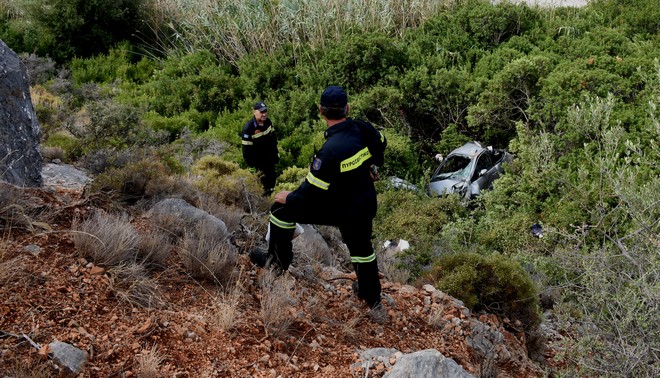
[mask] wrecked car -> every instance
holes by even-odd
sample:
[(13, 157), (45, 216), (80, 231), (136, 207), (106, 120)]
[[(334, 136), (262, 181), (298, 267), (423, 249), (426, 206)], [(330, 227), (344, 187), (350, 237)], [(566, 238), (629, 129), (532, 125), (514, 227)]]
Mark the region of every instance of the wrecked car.
[(502, 149), (493, 149), (492, 146), (484, 147), (478, 142), (472, 141), (452, 151), (446, 158), (436, 154), (436, 159), (441, 160), (440, 164), (433, 174), (427, 187), (427, 194), (433, 196), (441, 196), (445, 194), (457, 193), (466, 199), (471, 199), (479, 195), (482, 190), (491, 188), (494, 180), (498, 178), (503, 171), (502, 163), (512, 161), (513, 155)]

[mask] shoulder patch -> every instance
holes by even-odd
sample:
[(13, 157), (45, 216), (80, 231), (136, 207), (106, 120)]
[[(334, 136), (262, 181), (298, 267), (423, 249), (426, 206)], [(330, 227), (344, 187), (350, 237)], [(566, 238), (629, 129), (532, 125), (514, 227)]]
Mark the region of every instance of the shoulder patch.
[(319, 158), (315, 158), (313, 162), (312, 163), (312, 169), (315, 170), (319, 170), (321, 167), (322, 162)]
[(243, 138), (250, 138), (250, 134), (243, 134)]

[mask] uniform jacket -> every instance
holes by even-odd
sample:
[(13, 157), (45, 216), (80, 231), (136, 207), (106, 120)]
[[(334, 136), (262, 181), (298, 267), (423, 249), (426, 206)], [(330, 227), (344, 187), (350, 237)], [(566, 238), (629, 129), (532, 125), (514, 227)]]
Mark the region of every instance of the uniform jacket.
[(274, 165), (279, 161), (277, 145), (278, 143), (275, 131), (270, 120), (266, 119), (263, 126), (259, 126), (254, 117), (246, 122), (241, 132), (242, 144), (242, 151), (243, 157), (248, 166), (259, 168), (265, 165)]
[(326, 141), (314, 157), (310, 170), (304, 182), (294, 191), (288, 195), (286, 201), (287, 205), (316, 212), (315, 216), (325, 220), (324, 224), (330, 224), (356, 217), (372, 219), (376, 213), (376, 193), (373, 180), (370, 175), (371, 164), (381, 166), (384, 160), (384, 151), (387, 143), (383, 135), (370, 124), (362, 121), (347, 118), (347, 120), (329, 127), (324, 134)]

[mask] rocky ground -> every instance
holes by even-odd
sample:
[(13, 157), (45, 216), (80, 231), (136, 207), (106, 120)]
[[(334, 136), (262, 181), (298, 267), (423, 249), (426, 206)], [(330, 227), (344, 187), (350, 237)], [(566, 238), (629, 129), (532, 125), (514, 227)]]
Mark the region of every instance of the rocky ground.
[[(92, 264), (77, 255), (70, 231), (72, 219), (90, 211), (93, 207), (80, 193), (85, 180), (60, 182), (45, 173), (46, 188), (25, 190), (35, 206), (51, 213), (48, 223), (35, 223), (32, 230), (5, 227), (0, 242), (0, 377), (55, 376), (112, 377), (381, 377), (387, 374), (404, 355), (432, 348), (456, 362), (468, 373), (478, 377), (546, 377), (553, 369), (555, 351), (549, 344), (539, 363), (528, 358), (524, 333), (515, 331), (515, 325), (493, 315), (470, 313), (460, 302), (428, 285), (417, 287), (382, 280), (389, 320), (382, 324), (373, 321), (350, 289), (355, 275), (332, 268), (314, 269), (303, 267), (294, 268), (282, 278), (289, 299), (278, 321), (286, 320), (281, 327), (274, 327), (265, 302), (265, 272), (251, 264), (245, 255), (241, 253), (242, 284), (237, 296), (221, 291), (213, 283), (191, 279), (178, 264), (153, 273), (158, 300), (149, 307), (138, 306), (121, 298), (112, 270)], [(86, 352), (86, 363), (77, 374), (72, 374), (55, 361), (48, 345), (57, 339)], [(373, 348), (388, 348), (376, 357)]]

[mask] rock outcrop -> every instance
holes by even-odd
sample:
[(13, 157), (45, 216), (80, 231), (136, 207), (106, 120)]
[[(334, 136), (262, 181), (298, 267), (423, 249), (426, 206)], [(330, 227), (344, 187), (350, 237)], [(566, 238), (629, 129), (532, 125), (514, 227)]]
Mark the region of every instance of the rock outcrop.
[(42, 183), (41, 169), (42, 165), (42, 158), (39, 150), (40, 130), (30, 95), (28, 73), (16, 54), (0, 39), (0, 179), (18, 186), (31, 187), (40, 187)]

